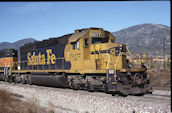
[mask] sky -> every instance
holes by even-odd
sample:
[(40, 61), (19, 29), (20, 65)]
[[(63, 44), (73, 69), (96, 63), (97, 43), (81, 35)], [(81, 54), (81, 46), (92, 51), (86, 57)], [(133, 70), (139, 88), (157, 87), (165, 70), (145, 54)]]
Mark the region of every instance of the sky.
[(40, 41), (40, 40), (47, 39), (52, 37), (56, 37), (71, 33), (73, 33), (75, 29), (80, 29), (92, 27), (99, 27), (105, 30), (112, 32), (118, 31), (125, 28), (139, 24), (149, 23), (156, 24), (162, 24), (170, 27), (170, 1), (111, 1), (107, 2), (103, 1), (85, 2), (82, 1), (78, 2), (73, 2), (0, 2), (0, 42), (14, 42), (26, 38), (33, 38)]

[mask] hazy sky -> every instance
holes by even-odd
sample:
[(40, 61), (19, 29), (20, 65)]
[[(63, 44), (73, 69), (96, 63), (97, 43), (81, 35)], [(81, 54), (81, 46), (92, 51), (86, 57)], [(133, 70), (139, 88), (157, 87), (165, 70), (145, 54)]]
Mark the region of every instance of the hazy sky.
[(103, 2), (96, 1), (92, 2), (0, 2), (0, 42), (14, 42), (21, 39), (26, 38), (33, 38), (37, 40), (41, 40), (64, 35), (69, 33), (73, 33), (75, 29), (79, 29), (91, 27), (100, 27), (111, 32), (117, 31), (130, 26), (146, 23), (161, 24), (165, 25), (170, 26), (170, 1), (115, 1)]

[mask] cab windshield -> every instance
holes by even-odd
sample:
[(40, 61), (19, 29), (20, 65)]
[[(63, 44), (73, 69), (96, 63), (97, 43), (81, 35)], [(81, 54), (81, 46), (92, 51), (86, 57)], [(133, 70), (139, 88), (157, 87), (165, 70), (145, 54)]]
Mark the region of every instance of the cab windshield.
[(104, 43), (108, 43), (108, 38), (92, 38), (92, 44)]

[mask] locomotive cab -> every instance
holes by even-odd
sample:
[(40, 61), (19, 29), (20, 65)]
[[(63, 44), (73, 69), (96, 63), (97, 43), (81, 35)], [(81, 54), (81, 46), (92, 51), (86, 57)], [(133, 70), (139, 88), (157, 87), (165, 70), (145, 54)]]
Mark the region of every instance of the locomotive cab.
[[(117, 63), (115, 68), (120, 69), (127, 68), (126, 55), (124, 54), (120, 56), (118, 55), (121, 53), (125, 53), (126, 51), (126, 47), (124, 44), (116, 43), (115, 38), (111, 33), (100, 28), (88, 28), (90, 29), (75, 30), (75, 33), (70, 37), (67, 45), (65, 51), (65, 58), (67, 61), (71, 61), (71, 71), (73, 71), (75, 72), (80, 70), (80, 73), (84, 73), (90, 71), (88, 72), (96, 73), (97, 69), (100, 73), (100, 70), (104, 71), (102, 70), (114, 69), (115, 62), (116, 63)], [(115, 61), (119, 60), (118, 61), (118, 62)]]

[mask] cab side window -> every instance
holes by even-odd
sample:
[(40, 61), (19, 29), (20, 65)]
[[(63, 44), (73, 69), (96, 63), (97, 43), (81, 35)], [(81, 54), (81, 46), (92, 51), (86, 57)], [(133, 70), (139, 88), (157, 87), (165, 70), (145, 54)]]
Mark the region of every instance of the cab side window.
[(73, 42), (71, 43), (72, 45), (74, 51), (76, 47), (76, 42)]
[(85, 38), (85, 47), (88, 47), (89, 43), (88, 38)]
[(70, 43), (72, 44), (72, 46), (73, 50), (78, 49), (79, 49), (79, 41), (75, 42)]
[(76, 44), (76, 49), (79, 49), (79, 41), (77, 41)]

